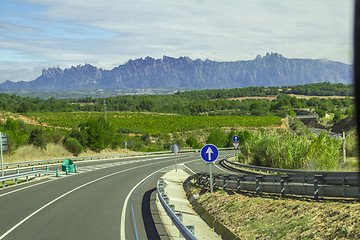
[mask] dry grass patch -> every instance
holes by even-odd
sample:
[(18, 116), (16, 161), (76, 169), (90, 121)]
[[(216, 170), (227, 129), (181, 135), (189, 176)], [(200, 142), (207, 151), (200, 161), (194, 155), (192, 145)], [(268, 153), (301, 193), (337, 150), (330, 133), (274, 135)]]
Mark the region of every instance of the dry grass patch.
[[(21, 147), (16, 150), (14, 154), (4, 154), (4, 163), (9, 163), (20, 162), (40, 160), (52, 159), (63, 158), (74, 158), (73, 154), (68, 151), (63, 145), (51, 143), (47, 145), (46, 149), (42, 149), (33, 145), (26, 145)], [(116, 150), (109, 149), (105, 149), (100, 152), (95, 152), (90, 150), (80, 153), (79, 157), (93, 156), (104, 155), (109, 155), (124, 154), (126, 150), (122, 149), (114, 149)], [(133, 151), (128, 151), (129, 154)]]
[(47, 149), (42, 149), (33, 145), (26, 145), (21, 147), (16, 150), (14, 154), (8, 155), (10, 154), (5, 154), (4, 157), (4, 162), (7, 163), (20, 162), (29, 161), (42, 160), (56, 158), (61, 158), (72, 157), (74, 156), (61, 145), (53, 144), (48, 144), (46, 148)]

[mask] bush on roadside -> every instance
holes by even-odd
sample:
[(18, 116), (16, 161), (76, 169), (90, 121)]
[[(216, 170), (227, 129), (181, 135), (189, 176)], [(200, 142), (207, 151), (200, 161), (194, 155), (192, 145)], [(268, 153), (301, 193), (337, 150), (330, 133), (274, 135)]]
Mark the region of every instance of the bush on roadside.
[(65, 146), (67, 150), (73, 154), (74, 156), (78, 156), (83, 150), (83, 148), (82, 146), (77, 139), (73, 138), (67, 138), (64, 143)]

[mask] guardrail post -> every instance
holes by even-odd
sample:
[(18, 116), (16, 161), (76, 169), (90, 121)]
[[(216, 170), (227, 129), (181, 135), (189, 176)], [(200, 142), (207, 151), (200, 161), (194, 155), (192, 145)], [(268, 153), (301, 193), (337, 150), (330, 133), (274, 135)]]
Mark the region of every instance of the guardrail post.
[(342, 181), (344, 188), (344, 197), (346, 197), (347, 196), (346, 191), (346, 185), (347, 179), (346, 181), (345, 175), (342, 180)]
[(5, 181), (3, 181), (2, 184), (2, 188), (5, 188)]
[(314, 198), (317, 199), (318, 199), (318, 180), (316, 179), (314, 179)]
[(318, 184), (322, 182), (323, 175), (315, 175), (314, 178), (314, 198), (317, 199), (318, 199), (319, 191)]
[(166, 204), (169, 205), (170, 200), (168, 196), (165, 194), (163, 195), (162, 196), (162, 197)]
[(285, 192), (284, 179), (281, 179), (280, 186), (281, 184), (281, 192), (280, 190), (281, 194), (281, 197), (285, 197)]
[(260, 194), (260, 181), (262, 181), (262, 177), (258, 177), (257, 175), (256, 180), (256, 194)]
[(223, 190), (226, 190), (226, 183), (228, 176), (223, 176)]
[(56, 171), (56, 177), (59, 177), (59, 168), (57, 168)]
[(190, 232), (194, 235), (195, 235), (195, 226), (193, 225), (186, 225), (186, 228), (188, 228)]
[[(183, 222), (183, 214), (179, 212), (175, 212), (175, 216), (182, 222)], [(179, 237), (182, 238), (183, 238), (183, 237), (180, 231), (179, 232)]]
[(280, 194), (281, 192), (281, 197), (285, 197), (285, 186), (284, 182), (287, 181), (288, 181), (288, 176), (281, 176), (281, 180), (280, 183), (281, 189)]
[(179, 212), (175, 212), (175, 216), (182, 222), (183, 222), (183, 214)]
[(242, 177), (237, 177), (237, 192), (240, 192), (241, 190), (241, 183)]

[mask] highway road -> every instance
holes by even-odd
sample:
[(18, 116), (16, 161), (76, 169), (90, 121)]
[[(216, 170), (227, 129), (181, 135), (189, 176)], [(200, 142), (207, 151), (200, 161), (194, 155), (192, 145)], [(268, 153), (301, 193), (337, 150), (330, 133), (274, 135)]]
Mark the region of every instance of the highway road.
[[(55, 177), (50, 177), (43, 180), (19, 185), (0, 190), (0, 239), (108, 239), (159, 239), (159, 236), (166, 234), (164, 229), (154, 214), (154, 203), (156, 184), (157, 180), (169, 169), (174, 168), (174, 154), (160, 155), (115, 159), (99, 161), (80, 162), (78, 169), (79, 173), (74, 173), (67, 176)], [(199, 152), (189, 154), (178, 154), (177, 160), (179, 164), (184, 164), (193, 171), (208, 171), (207, 165), (200, 157)], [(214, 172), (225, 173), (218, 168), (213, 167)], [(219, 155), (225, 155), (224, 151)]]

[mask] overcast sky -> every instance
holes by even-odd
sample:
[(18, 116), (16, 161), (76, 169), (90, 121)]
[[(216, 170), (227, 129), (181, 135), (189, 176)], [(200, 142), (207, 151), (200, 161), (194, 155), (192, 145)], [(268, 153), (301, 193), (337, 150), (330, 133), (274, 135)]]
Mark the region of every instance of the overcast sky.
[(277, 52), (289, 58), (302, 58), (325, 59), (348, 63), (352, 63), (353, 1), (348, 0), (191, 0), (34, 0), (0, 0), (0, 83), (6, 80), (19, 81), (30, 81), (41, 75), (41, 69), (52, 67), (65, 67), (88, 63), (104, 69), (111, 69), (132, 59), (149, 57), (161, 58), (165, 55), (173, 57), (187, 56), (193, 59), (224, 61), (252, 60), (259, 54), (263, 56), (268, 52)]

